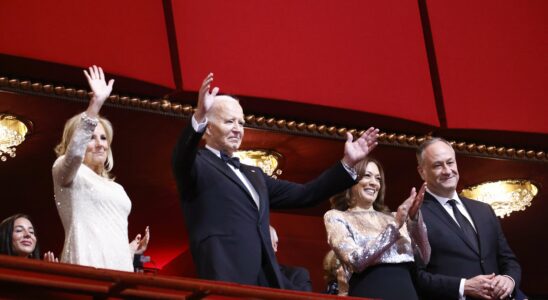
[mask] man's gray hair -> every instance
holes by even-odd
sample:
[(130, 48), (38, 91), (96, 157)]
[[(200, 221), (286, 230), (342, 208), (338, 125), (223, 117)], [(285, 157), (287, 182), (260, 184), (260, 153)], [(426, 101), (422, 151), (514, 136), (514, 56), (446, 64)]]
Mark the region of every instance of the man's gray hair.
[[(229, 95), (217, 95), (215, 98), (217, 99), (216, 102), (217, 103), (224, 101), (234, 101), (234, 102), (239, 104), (239, 99)], [(206, 118), (210, 121), (214, 120), (217, 116), (219, 108), (214, 105), (214, 106), (210, 108), (210, 109), (206, 114)]]
[(448, 141), (443, 138), (439, 137), (433, 137), (431, 138), (426, 140), (422, 143), (419, 146), (416, 151), (416, 156), (418, 165), (421, 165), (423, 160), (423, 154), (425, 149), (429, 146), (437, 142), (442, 142), (446, 144), (452, 148), (452, 145)]

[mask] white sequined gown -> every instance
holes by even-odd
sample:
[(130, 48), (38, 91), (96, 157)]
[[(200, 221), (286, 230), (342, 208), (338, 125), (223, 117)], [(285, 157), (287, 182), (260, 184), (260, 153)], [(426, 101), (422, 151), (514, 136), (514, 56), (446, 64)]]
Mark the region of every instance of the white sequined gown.
[[(344, 267), (348, 281), (351, 277), (368, 276), (367, 280), (371, 283), (375, 280), (372, 276), (379, 276), (382, 284), (372, 287), (367, 287), (367, 290), (378, 290), (371, 294), (354, 294), (353, 296), (363, 296), (387, 299), (398, 299), (398, 297), (391, 297), (384, 293), (396, 289), (386, 285), (397, 285), (396, 278), (386, 279), (385, 276), (392, 276), (393, 274), (384, 272), (394, 266), (414, 262), (414, 254), (418, 253), (427, 263), (430, 256), (430, 246), (428, 242), (427, 231), (420, 212), (417, 221), (409, 220), (398, 230), (395, 224), (395, 213), (387, 214), (372, 210), (365, 210), (357, 207), (342, 211), (332, 209), (324, 214), (324, 219), (329, 244), (334, 251)], [(408, 290), (404, 290), (402, 285), (397, 289), (402, 289), (405, 299), (413, 299), (410, 294), (415, 292), (410, 280), (403, 278), (403, 284), (407, 284)], [(352, 286), (353, 282), (362, 285), (358, 280), (350, 281), (350, 294), (352, 295), (352, 290), (360, 290), (359, 286)], [(409, 277), (407, 273), (403, 275)], [(371, 275), (370, 272), (376, 272)]]
[[(123, 187), (112, 180), (102, 177), (82, 163), (87, 145), (97, 125), (97, 121), (83, 116), (77, 127), (65, 155), (59, 157), (55, 162), (52, 169), (56, 204), (65, 232), (65, 238), (63, 250), (61, 256), (61, 262), (124, 271), (133, 271), (133, 258), (129, 247), (128, 234), (128, 218), (131, 208), (131, 202)], [(72, 183), (68, 186), (62, 187), (61, 182), (65, 177), (70, 175), (76, 173)]]

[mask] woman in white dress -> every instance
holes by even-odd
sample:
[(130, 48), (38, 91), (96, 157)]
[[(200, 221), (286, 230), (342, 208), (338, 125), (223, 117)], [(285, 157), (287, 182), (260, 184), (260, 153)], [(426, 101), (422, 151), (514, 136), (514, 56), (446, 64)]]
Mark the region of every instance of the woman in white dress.
[(58, 156), (54, 163), (52, 170), (56, 205), (65, 231), (65, 239), (60, 262), (125, 271), (133, 271), (133, 255), (142, 254), (148, 245), (149, 235), (148, 226), (144, 238), (139, 234), (130, 244), (128, 237), (128, 218), (131, 208), (131, 202), (123, 187), (115, 182), (110, 174), (113, 164), (111, 146), (113, 135), (111, 122), (99, 116), (100, 109), (112, 90), (114, 81), (112, 78), (107, 85), (102, 68), (93, 65), (84, 73), (93, 92), (89, 105), (86, 111), (73, 117), (66, 122), (61, 143), (54, 148)]

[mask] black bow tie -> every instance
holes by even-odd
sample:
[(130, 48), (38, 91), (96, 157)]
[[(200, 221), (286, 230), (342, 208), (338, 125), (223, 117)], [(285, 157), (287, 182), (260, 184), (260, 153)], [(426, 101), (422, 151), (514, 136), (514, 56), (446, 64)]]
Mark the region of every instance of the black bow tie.
[(237, 169), (239, 169), (241, 164), (239, 158), (237, 157), (230, 157), (224, 152), (222, 151), (220, 152), (222, 160), (226, 163), (230, 164)]

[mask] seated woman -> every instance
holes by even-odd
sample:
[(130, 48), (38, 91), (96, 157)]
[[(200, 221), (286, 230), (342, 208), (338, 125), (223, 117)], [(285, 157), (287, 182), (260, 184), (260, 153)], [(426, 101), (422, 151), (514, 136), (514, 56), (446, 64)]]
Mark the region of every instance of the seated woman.
[(134, 271), (133, 262), (134, 254), (142, 254), (147, 247), (150, 235), (147, 227), (143, 238), (139, 235), (130, 243), (128, 237), (128, 218), (131, 208), (131, 202), (123, 187), (114, 181), (110, 173), (113, 166), (112, 144), (113, 132), (111, 123), (99, 115), (100, 110), (112, 91), (114, 80), (110, 80), (107, 85), (103, 71), (100, 67), (94, 66), (89, 68), (89, 72), (83, 71), (93, 92), (86, 111), (73, 117), (66, 122), (61, 141), (55, 149), (58, 159), (54, 162), (52, 170), (56, 205), (65, 231), (65, 240), (61, 258), (61, 262), (124, 271)]
[[(32, 223), (30, 217), (24, 214), (16, 214), (3, 220), (0, 224), (0, 254), (30, 258), (36, 259), (40, 259), (40, 254), (37, 237)], [(44, 254), (44, 260), (51, 262), (58, 262), (54, 255), (50, 250)]]
[(349, 277), (349, 296), (358, 296), (388, 299), (418, 299), (412, 280), (411, 272), (414, 262), (414, 255), (417, 251), (423, 261), (428, 261), (430, 256), (430, 246), (428, 242), (427, 233), (419, 209), (422, 202), (426, 186), (424, 183), (418, 194), (413, 187), (409, 197), (399, 207), (396, 213), (390, 213), (384, 203), (385, 187), (383, 170), (379, 162), (368, 157), (355, 166), (358, 177), (355, 185), (344, 192), (331, 198), (332, 209), (323, 216), (327, 232), (328, 242), (340, 260)]
[[(312, 283), (310, 278), (309, 271), (305, 268), (297, 266), (291, 266), (279, 264), (280, 271), (282, 276), (282, 280), (284, 283), (285, 289), (291, 290), (312, 292)], [(277, 253), (279, 239), (276, 231), (273, 226), (269, 226), (270, 232), (271, 242), (274, 253)]]

